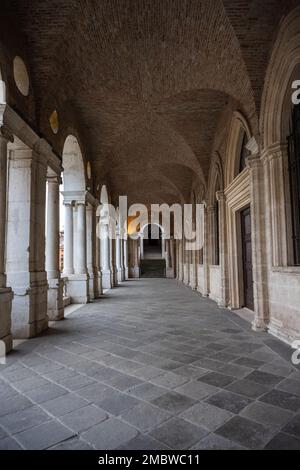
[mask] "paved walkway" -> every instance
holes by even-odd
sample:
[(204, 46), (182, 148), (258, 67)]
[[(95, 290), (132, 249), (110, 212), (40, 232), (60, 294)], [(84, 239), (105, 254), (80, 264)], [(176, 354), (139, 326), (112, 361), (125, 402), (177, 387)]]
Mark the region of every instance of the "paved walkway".
[(300, 372), (291, 366), (289, 348), (266, 334), (254, 334), (246, 322), (227, 310), (217, 309), (215, 304), (173, 280), (161, 279), (144, 279), (128, 282), (108, 293), (105, 298), (79, 309), (62, 322), (54, 324), (46, 335), (21, 343), (9, 357), (7, 366), (0, 366), (0, 449), (151, 449), (179, 449), (300, 448)]

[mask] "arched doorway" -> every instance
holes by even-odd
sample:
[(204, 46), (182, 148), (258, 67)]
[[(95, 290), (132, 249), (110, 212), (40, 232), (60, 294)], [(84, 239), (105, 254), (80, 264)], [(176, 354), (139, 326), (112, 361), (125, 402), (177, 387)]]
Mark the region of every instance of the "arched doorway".
[(141, 231), (140, 242), (141, 272), (141, 278), (162, 278), (166, 277), (165, 245), (165, 241), (163, 237), (163, 230), (158, 224), (146, 224)]

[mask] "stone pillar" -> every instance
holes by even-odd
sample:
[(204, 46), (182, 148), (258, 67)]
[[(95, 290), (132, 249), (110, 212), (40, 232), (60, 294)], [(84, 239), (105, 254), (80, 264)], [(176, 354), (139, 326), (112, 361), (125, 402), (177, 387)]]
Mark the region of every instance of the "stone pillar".
[(87, 262), (86, 229), (86, 206), (85, 202), (77, 202), (77, 242), (75, 251), (78, 264), (76, 270), (76, 274), (87, 274)]
[(247, 165), (250, 171), (251, 210), (252, 236), (253, 277), (254, 302), (255, 315), (252, 328), (256, 331), (266, 331), (269, 319), (268, 302), (268, 290), (267, 263), (266, 254), (267, 254), (265, 233), (264, 210), (264, 172), (263, 163), (260, 158), (257, 143), (253, 137), (247, 144), (248, 151), (250, 149), (251, 155), (247, 160)]
[(142, 235), (140, 238), (140, 259), (143, 260), (144, 258), (144, 238)]
[(39, 153), (31, 149), (17, 139), (11, 146), (9, 161), (9, 185), (8, 208), (7, 239), (7, 273), (8, 283), (14, 291), (14, 298), (12, 310), (12, 330), (15, 338), (27, 338), (35, 336), (48, 327), (47, 302), (48, 287), (45, 266), (45, 219), (47, 162)]
[(137, 239), (133, 239), (129, 238), (130, 246), (130, 256), (129, 273), (129, 277), (132, 278), (140, 278), (140, 270), (138, 252), (138, 241)]
[(100, 217), (98, 213), (98, 210), (96, 208), (96, 241), (95, 239), (96, 247), (96, 273), (97, 273), (96, 277), (98, 284), (98, 286), (96, 290), (98, 293), (98, 297), (100, 297), (103, 293), (102, 279), (101, 262), (101, 244), (102, 242), (100, 236), (101, 235), (100, 230)]
[(102, 224), (101, 227), (101, 252), (102, 274), (102, 283), (103, 289), (110, 289), (113, 287), (112, 280), (111, 266), (110, 251), (110, 244), (109, 231), (108, 224)]
[(228, 283), (229, 281), (227, 263), (227, 248), (226, 225), (226, 199), (225, 195), (223, 191), (218, 191), (216, 194), (219, 210), (219, 232), (220, 266), (220, 281), (221, 286), (220, 293), (220, 298), (219, 307), (227, 307), (229, 302), (229, 288)]
[(48, 291), (48, 314), (49, 320), (55, 321), (64, 319), (63, 292), (63, 282), (60, 275), (59, 258), (59, 186), (61, 182), (61, 178), (53, 173), (48, 171), (47, 180), (48, 186), (47, 209), (47, 220), (46, 243), (46, 267), (49, 290)]
[(209, 295), (209, 284), (210, 286), (209, 277), (209, 251), (210, 253), (209, 246), (209, 233), (208, 218), (208, 214), (207, 207), (203, 204), (201, 209), (203, 212), (203, 265), (204, 275), (203, 290), (202, 295), (206, 297), (210, 296)]
[(86, 233), (87, 239), (86, 243), (87, 249), (87, 269), (89, 277), (89, 292), (90, 300), (92, 300), (99, 297), (99, 288), (98, 273), (96, 264), (96, 230), (95, 207), (90, 203), (88, 203), (86, 209)]
[(191, 261), (190, 266), (190, 279), (189, 286), (194, 290), (196, 290), (197, 286), (197, 280), (196, 261), (196, 250), (192, 250), (191, 252), (190, 250), (190, 257)]
[(129, 276), (128, 265), (128, 240), (127, 235), (124, 239), (124, 266), (125, 276), (125, 280), (128, 280)]
[(183, 280), (184, 284), (188, 286), (189, 285), (190, 277), (189, 261), (190, 251), (189, 252), (186, 248), (187, 242), (184, 238), (183, 243), (184, 247), (183, 250), (184, 266), (183, 264), (184, 272), (184, 276)]
[(183, 282), (184, 276), (184, 240), (182, 239), (178, 241), (179, 245), (179, 273), (178, 277), (179, 281)]
[(123, 280), (122, 258), (122, 240), (120, 235), (118, 233), (116, 240), (115, 239), (116, 249), (116, 261), (117, 273), (117, 277), (118, 283), (121, 283)]
[(63, 271), (64, 276), (68, 276), (74, 274), (74, 259), (73, 255), (74, 251), (73, 245), (74, 233), (73, 208), (73, 203), (64, 201), (65, 211), (64, 234), (64, 273)]
[(125, 281), (125, 272), (124, 255), (124, 239), (122, 236), (121, 241), (121, 262), (122, 278), (122, 282)]
[(161, 241), (162, 255), (162, 259), (165, 259), (165, 254), (166, 256), (165, 249), (165, 240), (163, 236), (162, 237)]
[(171, 260), (172, 276), (174, 279), (176, 276), (176, 250), (175, 241), (172, 237), (170, 240), (170, 252)]
[(0, 339), (5, 345), (6, 353), (12, 349), (11, 320), (11, 315), (13, 294), (11, 288), (8, 288), (6, 284), (5, 267), (5, 257), (6, 235), (6, 218), (7, 196), (7, 146), (9, 141), (13, 142), (13, 137), (9, 135), (7, 131), (2, 127), (0, 130), (0, 313), (1, 311), (0, 320)]
[[(66, 216), (66, 222), (65, 231), (68, 226), (67, 240), (67, 244), (69, 252), (67, 257), (70, 257), (70, 271), (72, 271), (72, 263), (73, 265), (73, 273), (68, 274), (68, 294), (71, 298), (71, 302), (77, 304), (83, 304), (88, 303), (90, 299), (89, 292), (89, 277), (87, 269), (87, 246), (86, 223), (86, 206), (85, 193), (78, 192), (75, 200), (72, 217), (68, 209)], [(71, 254), (72, 241), (73, 240), (73, 250)], [(64, 196), (67, 195), (64, 191)], [(68, 258), (66, 260), (68, 263)], [(73, 231), (71, 228), (72, 225)]]

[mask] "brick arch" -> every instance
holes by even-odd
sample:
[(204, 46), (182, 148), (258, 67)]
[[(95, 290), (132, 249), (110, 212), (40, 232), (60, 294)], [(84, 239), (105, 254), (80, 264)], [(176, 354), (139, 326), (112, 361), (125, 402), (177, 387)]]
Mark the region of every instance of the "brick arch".
[(300, 6), (289, 13), (283, 21), (275, 43), (269, 64), (266, 78), (262, 101), (262, 105), (260, 119), (260, 130), (262, 138), (262, 146), (264, 150), (275, 144), (285, 142), (287, 130), (292, 95), (291, 82), (296, 69), (300, 66), (300, 31), (299, 27), (300, 21)]

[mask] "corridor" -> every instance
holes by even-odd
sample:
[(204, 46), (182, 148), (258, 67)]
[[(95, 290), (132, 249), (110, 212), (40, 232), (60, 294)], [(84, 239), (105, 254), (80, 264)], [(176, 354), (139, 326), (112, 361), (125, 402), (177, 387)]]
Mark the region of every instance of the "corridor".
[(218, 309), (213, 301), (206, 299), (177, 281), (166, 279), (133, 279), (108, 292), (100, 299), (77, 309), (60, 322), (56, 322), (41, 336), (18, 343), (0, 370), (0, 449), (152, 449), (256, 449), (300, 449), (300, 371), (291, 365), (291, 349), (266, 333), (253, 332), (249, 324), (227, 309)]

